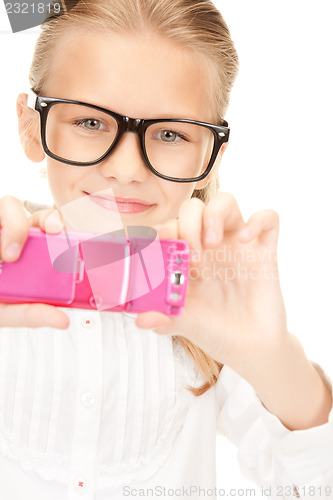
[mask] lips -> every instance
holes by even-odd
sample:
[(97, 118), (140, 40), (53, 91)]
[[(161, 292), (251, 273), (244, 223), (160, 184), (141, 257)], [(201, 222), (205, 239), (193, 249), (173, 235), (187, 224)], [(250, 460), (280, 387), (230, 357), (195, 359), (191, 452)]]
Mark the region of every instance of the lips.
[(111, 196), (96, 194), (84, 193), (90, 196), (90, 200), (108, 210), (116, 211), (120, 213), (127, 214), (133, 214), (145, 212), (154, 206), (153, 204), (150, 204), (142, 200), (131, 198), (120, 198)]

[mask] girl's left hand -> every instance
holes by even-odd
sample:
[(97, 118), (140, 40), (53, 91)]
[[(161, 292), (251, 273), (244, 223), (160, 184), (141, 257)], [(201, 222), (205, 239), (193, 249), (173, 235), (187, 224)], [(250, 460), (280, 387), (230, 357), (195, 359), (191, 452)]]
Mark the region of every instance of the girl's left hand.
[(191, 341), (218, 362), (228, 365), (240, 373), (246, 373), (252, 364), (266, 353), (271, 354), (289, 335), (287, 329), (285, 309), (279, 283), (277, 264), (277, 245), (279, 226), (278, 214), (270, 209), (253, 214), (245, 225), (235, 197), (227, 193), (219, 193), (206, 205), (196, 197), (184, 202), (180, 210), (179, 218), (155, 227), (160, 238), (184, 239), (189, 245), (191, 257), (190, 266), (190, 276), (185, 307), (181, 316), (171, 318), (157, 312), (149, 312), (138, 315), (135, 324), (140, 328), (154, 329), (157, 333), (181, 336)]

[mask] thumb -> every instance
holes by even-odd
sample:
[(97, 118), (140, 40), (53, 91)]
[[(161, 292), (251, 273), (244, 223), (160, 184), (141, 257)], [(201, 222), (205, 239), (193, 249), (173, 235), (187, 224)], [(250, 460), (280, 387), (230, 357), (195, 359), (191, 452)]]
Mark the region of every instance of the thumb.
[(160, 334), (171, 334), (172, 332), (174, 320), (173, 319), (163, 314), (158, 312), (153, 311), (149, 312), (142, 313), (138, 315), (135, 321), (136, 326), (142, 329), (150, 329), (155, 331)]
[(166, 222), (162, 224), (158, 224), (153, 226), (154, 228), (157, 232), (160, 239), (179, 239), (178, 220), (176, 219), (171, 219)]

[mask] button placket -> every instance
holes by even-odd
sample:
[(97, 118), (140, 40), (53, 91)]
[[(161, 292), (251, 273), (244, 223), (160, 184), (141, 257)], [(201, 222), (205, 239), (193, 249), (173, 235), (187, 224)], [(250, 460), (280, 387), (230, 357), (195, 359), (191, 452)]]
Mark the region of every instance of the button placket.
[(70, 470), (71, 479), (68, 491), (70, 500), (85, 498), (90, 500), (94, 499), (95, 469), (95, 457), (99, 432), (99, 427), (101, 407), (102, 389), (103, 360), (102, 331), (99, 312), (77, 311), (76, 325), (78, 325), (77, 332), (77, 344), (79, 360), (79, 365), (76, 406)]

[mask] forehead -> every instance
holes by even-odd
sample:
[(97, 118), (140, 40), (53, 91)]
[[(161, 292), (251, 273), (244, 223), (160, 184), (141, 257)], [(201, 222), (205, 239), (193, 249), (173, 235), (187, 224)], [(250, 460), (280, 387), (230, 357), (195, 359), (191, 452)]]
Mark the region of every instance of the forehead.
[(181, 46), (175, 42), (157, 35), (138, 36), (130, 35), (111, 35), (105, 32), (94, 32), (78, 30), (62, 38), (50, 60), (47, 83), (43, 91), (45, 95), (80, 100), (102, 106), (132, 117), (149, 118), (169, 116), (211, 121), (215, 115), (211, 100), (211, 74), (208, 63), (192, 50)]

